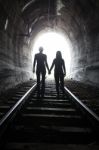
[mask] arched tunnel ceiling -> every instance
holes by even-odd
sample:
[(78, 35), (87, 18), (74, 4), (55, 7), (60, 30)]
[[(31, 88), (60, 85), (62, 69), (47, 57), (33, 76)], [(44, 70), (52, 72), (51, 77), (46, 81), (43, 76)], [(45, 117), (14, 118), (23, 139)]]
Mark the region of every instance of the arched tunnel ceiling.
[[(89, 32), (94, 31), (96, 34), (97, 32), (96, 27), (98, 27), (99, 25), (99, 15), (98, 17), (99, 11), (99, 4), (98, 0), (42, 0), (18, 0), (14, 2), (13, 3), (13, 0), (6, 1), (8, 0), (1, 0), (0, 2), (2, 10), (0, 11), (3, 11), (3, 19), (7, 19), (7, 15), (10, 20), (16, 22), (16, 20), (20, 19), (20, 17), (23, 19), (24, 23), (24, 33), (29, 31), (30, 32), (37, 29), (37, 30), (41, 30), (41, 29), (46, 27), (49, 26), (52, 28), (59, 27), (59, 28), (64, 30), (70, 37), (73, 33), (73, 35), (76, 39), (79, 36), (75, 34), (82, 34), (87, 31), (87, 33), (92, 34)], [(94, 24), (94, 22), (97, 22), (97, 24)], [(27, 29), (29, 28), (30, 30)], [(4, 13), (5, 11), (5, 15)]]
[[(88, 33), (88, 29), (92, 30), (91, 31), (95, 28), (99, 26), (99, 24), (94, 24), (94, 22), (95, 22), (99, 23), (99, 15), (98, 17), (99, 11), (99, 2), (96, 0), (97, 1), (89, 0), (50, 0), (43, 0), (43, 2), (40, 0), (31, 0), (23, 6), (21, 10), (22, 14), (21, 14), (24, 19), (25, 22), (28, 23), (32, 30), (39, 24), (41, 25), (41, 29), (43, 24), (43, 28), (47, 26), (49, 26), (52, 28), (56, 27), (56, 26), (65, 30), (69, 35), (69, 32), (74, 32), (74, 34), (75, 36), (75, 33), (80, 32), (81, 35), (84, 30), (87, 30)], [(90, 24), (92, 26), (89, 28)], [(60, 4), (61, 6), (61, 7), (59, 6)], [(90, 34), (90, 31), (89, 32)]]

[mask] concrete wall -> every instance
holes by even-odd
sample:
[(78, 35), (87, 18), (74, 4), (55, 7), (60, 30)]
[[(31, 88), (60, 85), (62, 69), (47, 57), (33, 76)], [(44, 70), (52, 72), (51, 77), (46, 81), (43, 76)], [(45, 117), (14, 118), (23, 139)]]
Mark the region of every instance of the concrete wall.
[[(27, 32), (25, 23), (24, 22), (21, 17), (20, 18), (16, 12), (17, 10), (17, 5), (14, 3), (15, 6), (12, 6), (13, 11), (12, 9), (7, 6), (11, 5), (9, 1), (9, 5), (5, 3), (5, 5), (4, 5), (0, 3), (0, 7), (2, 8), (2, 16), (0, 22), (1, 22), (0, 27), (0, 92), (16, 85), (19, 83), (23, 82), (32, 78), (32, 63), (31, 57), (32, 59), (31, 53), (31, 49), (30, 51), (28, 40), (28, 36), (24, 35), (26, 34), (25, 31)], [(6, 24), (6, 21), (8, 17), (8, 23)], [(6, 27), (4, 26), (6, 25)]]
[[(31, 63), (31, 54), (28, 45), (24, 44), (23, 46), (21, 45), (19, 40), (18, 38), (18, 42), (15, 38), (13, 40), (6, 32), (2, 32), (1, 30), (0, 35), (1, 35), (0, 38), (0, 89), (1, 91), (5, 89), (9, 88), (21, 82), (23, 82), (30, 79), (32, 76), (32, 71), (31, 73), (32, 68)], [(17, 41), (14, 41), (15, 40)]]
[(92, 84), (99, 85), (99, 10), (99, 2), (88, 1), (84, 1), (78, 0), (80, 1), (74, 0), (73, 2), (71, 1), (66, 2), (68, 1), (62, 0), (64, 6), (61, 10), (61, 19), (63, 16), (64, 21), (64, 25), (68, 30), (68, 32), (72, 32), (73, 37), (69, 36), (71, 40), (73, 47), (72, 55), (71, 56), (72, 60), (71, 67), (71, 78), (84, 82), (86, 82)]

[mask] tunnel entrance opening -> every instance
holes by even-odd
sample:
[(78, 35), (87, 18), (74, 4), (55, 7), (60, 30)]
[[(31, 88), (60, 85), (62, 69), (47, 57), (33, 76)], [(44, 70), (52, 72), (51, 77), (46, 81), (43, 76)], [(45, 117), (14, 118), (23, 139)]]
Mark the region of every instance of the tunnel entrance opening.
[[(34, 41), (33, 47), (32, 60), (34, 60), (34, 55), (39, 52), (39, 48), (41, 45), (44, 49), (43, 53), (47, 55), (47, 58), (49, 67), (49, 69), (51, 65), (53, 60), (56, 56), (56, 51), (61, 51), (63, 59), (65, 60), (66, 70), (66, 77), (70, 78), (69, 77), (70, 73), (71, 57), (71, 44), (69, 39), (62, 34), (56, 32), (50, 31), (52, 32), (48, 32), (40, 33), (35, 39), (35, 43)], [(53, 76), (53, 72), (55, 71), (52, 71), (51, 75), (49, 76), (52, 80)], [(35, 79), (35, 76), (34, 77)]]

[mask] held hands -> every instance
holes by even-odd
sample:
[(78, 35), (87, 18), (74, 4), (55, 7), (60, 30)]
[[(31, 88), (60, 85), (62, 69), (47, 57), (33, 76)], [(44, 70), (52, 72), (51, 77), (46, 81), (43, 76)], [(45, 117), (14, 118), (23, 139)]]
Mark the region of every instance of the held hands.
[(48, 72), (49, 76), (51, 74), (51, 70), (49, 70)]

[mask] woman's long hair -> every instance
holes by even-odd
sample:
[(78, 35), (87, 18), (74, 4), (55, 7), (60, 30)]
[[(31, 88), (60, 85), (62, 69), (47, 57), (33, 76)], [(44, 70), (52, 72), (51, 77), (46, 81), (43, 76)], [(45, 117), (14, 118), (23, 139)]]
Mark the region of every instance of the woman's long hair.
[(56, 59), (62, 59), (62, 56), (61, 51), (57, 51), (56, 54)]

